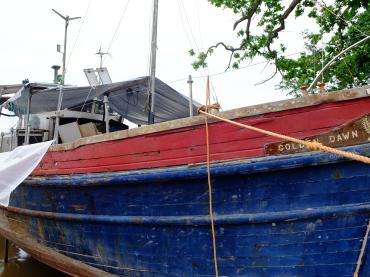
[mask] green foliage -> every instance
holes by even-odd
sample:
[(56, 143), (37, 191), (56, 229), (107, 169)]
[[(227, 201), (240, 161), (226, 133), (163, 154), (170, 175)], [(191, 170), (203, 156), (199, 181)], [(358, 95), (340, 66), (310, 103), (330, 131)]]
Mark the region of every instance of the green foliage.
[[(282, 5), (287, 1), (275, 0), (208, 0), (211, 4), (224, 9), (230, 9), (241, 18), (234, 25), (237, 37), (240, 38), (240, 44), (234, 47), (219, 42), (204, 52), (196, 53), (192, 50), (188, 53), (196, 58), (192, 65), (196, 69), (207, 66), (206, 60), (213, 52), (214, 48), (221, 46), (232, 53), (228, 67), (238, 68), (244, 60), (256, 57), (263, 57), (267, 60), (274, 62), (277, 69), (283, 77), (278, 87), (282, 89), (287, 90), (288, 94), (300, 95), (299, 86), (310, 84), (321, 69), (323, 63), (325, 64), (344, 49), (365, 37), (370, 35), (370, 13), (369, 0), (349, 0), (331, 1), (332, 5), (326, 5), (320, 0), (290, 0), (287, 6)], [(334, 90), (364, 85), (370, 83), (370, 39), (362, 44), (348, 52), (336, 62), (323, 74), (322, 78), (327, 84), (328, 90)], [(280, 32), (284, 30), (286, 21), (302, 16), (310, 18), (317, 24), (317, 31), (305, 31), (302, 38), (296, 38), (304, 40), (306, 49), (302, 54), (295, 58), (289, 57), (286, 53), (288, 41), (280, 41), (279, 36)]]

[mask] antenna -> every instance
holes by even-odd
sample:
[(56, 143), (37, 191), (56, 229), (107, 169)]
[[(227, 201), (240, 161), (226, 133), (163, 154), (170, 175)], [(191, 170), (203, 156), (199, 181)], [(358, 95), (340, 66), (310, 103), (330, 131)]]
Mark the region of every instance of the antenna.
[(99, 51), (96, 53), (94, 53), (100, 56), (100, 64), (99, 68), (102, 68), (103, 60), (104, 55), (110, 55), (110, 53), (106, 52), (102, 52), (101, 47), (100, 45)]
[(59, 16), (65, 21), (65, 25), (64, 42), (63, 60), (62, 71), (62, 76), (61, 85), (64, 85), (65, 81), (65, 69), (66, 57), (66, 53), (67, 47), (66, 49), (67, 43), (67, 31), (69, 23), (72, 20), (80, 19), (82, 17), (69, 17), (68, 15), (66, 16), (61, 15), (59, 12), (54, 9), (51, 10), (56, 13)]

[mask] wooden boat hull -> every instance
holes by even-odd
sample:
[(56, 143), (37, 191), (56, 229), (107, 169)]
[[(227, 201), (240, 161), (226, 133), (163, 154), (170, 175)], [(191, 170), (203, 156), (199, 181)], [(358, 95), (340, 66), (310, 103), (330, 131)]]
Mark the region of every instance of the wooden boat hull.
[[(1, 223), (5, 220), (14, 233), (32, 238), (39, 245), (83, 263), (113, 274), (129, 276), (214, 276), (212, 243), (208, 204), (207, 171), (204, 164), (197, 165), (175, 166), (152, 169), (99, 173), (35, 176), (29, 178), (12, 193), (10, 207), (0, 213)], [(368, 165), (346, 160), (332, 155), (314, 152), (283, 156), (218, 162), (212, 164), (211, 173), (212, 178), (218, 261), (220, 276), (353, 276), (370, 214), (370, 169)], [(361, 277), (370, 273), (369, 244), (361, 266)], [(345, 148), (370, 157), (370, 143)], [(4, 222), (0, 228), (4, 235)], [(33, 248), (27, 248), (32, 255)], [(8, 231), (4, 236), (12, 236)], [(80, 275), (78, 271), (69, 273)]]
[[(205, 133), (203, 116), (183, 119), (107, 134), (82, 139), (72, 144), (59, 145), (52, 147), (32, 175), (61, 175), (81, 173), (106, 172), (155, 168), (200, 163), (206, 161)], [(222, 113), (223, 117), (231, 119), (260, 128), (300, 138), (322, 134), (350, 121), (370, 113), (370, 93), (368, 94), (366, 89), (357, 89), (284, 101), (248, 107)], [(211, 161), (225, 161), (230, 159), (262, 157), (266, 155), (265, 144), (276, 143), (280, 140), (235, 126), (228, 123), (213, 121), (210, 126)]]

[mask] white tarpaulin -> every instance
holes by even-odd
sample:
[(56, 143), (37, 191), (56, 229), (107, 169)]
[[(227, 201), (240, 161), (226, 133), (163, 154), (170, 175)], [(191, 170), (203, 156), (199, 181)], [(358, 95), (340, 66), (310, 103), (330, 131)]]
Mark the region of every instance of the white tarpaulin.
[(46, 142), (22, 146), (16, 148), (12, 151), (3, 153), (0, 153), (0, 205), (4, 206), (8, 206), (11, 192), (29, 176), (39, 163), (49, 148), (53, 141), (48, 141)]

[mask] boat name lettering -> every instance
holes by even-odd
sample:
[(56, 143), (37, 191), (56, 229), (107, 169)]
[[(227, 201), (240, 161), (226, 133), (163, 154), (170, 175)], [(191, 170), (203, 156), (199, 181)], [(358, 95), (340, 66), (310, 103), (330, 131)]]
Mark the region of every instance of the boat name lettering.
[[(314, 136), (303, 138), (302, 140), (309, 142), (316, 142), (332, 147), (338, 147), (354, 145), (364, 143), (368, 143), (370, 140), (370, 125), (369, 120), (370, 116), (368, 115), (361, 118), (347, 123), (340, 126), (336, 128), (331, 131), (327, 132)], [(265, 145), (265, 151), (266, 155), (271, 155), (290, 154), (308, 151), (311, 151), (303, 144), (285, 141), (283, 142), (273, 143)]]

